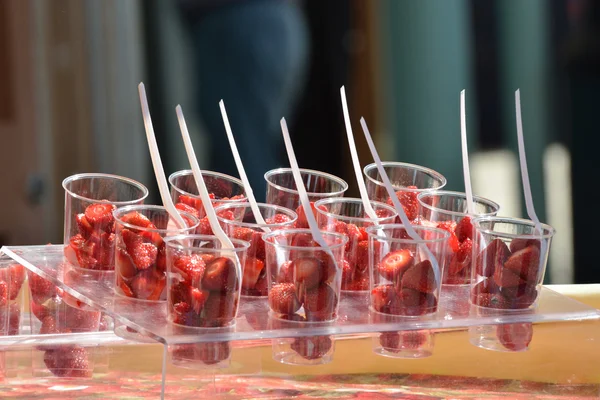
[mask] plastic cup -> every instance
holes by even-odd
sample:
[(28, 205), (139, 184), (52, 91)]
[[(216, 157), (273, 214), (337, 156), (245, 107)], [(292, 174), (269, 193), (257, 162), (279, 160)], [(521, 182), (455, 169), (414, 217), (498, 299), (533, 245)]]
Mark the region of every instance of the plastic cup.
[(114, 270), (114, 254), (115, 248), (114, 221), (112, 211), (119, 207), (138, 204), (142, 204), (148, 194), (147, 188), (140, 183), (119, 175), (95, 174), (79, 174), (68, 177), (62, 183), (65, 193), (64, 238), (65, 250), (65, 256), (69, 263), (77, 267), (94, 270)]
[[(206, 214), (202, 202), (193, 174), (191, 170), (183, 170), (173, 173), (169, 178), (169, 182), (171, 186), (171, 196), (174, 203), (177, 208), (183, 211), (191, 213), (201, 219), (205, 218)], [(228, 175), (216, 172), (202, 170), (202, 176), (208, 191), (212, 199), (212, 204), (215, 208), (221, 205), (234, 203), (247, 202), (242, 181), (238, 179)], [(201, 224), (202, 231), (198, 233), (212, 235), (212, 231), (208, 224)]]
[[(274, 360), (283, 364), (294, 365), (319, 365), (328, 363), (332, 361), (335, 350), (335, 341), (333, 336), (329, 335), (310, 335), (290, 338), (278, 338), (272, 340), (272, 355)], [(332, 322), (328, 323), (309, 322), (290, 320), (284, 320), (271, 316), (269, 320), (269, 328), (275, 330), (293, 330), (299, 332), (303, 329), (320, 328), (331, 326)]]
[(180, 235), (167, 238), (168, 300), (168, 320), (176, 326), (203, 328), (218, 328), (230, 326), (234, 324), (238, 309), (242, 278), (241, 271), (246, 259), (246, 253), (249, 247), (249, 243), (241, 240), (231, 239), (234, 249), (223, 249), (217, 237), (205, 235)]
[[(394, 358), (403, 358), (412, 359), (429, 357), (433, 354), (434, 344), (434, 335), (433, 331), (427, 330), (405, 330), (403, 331), (386, 331), (372, 336), (372, 349), (374, 353), (385, 357)], [(371, 311), (369, 314), (369, 321), (374, 324), (398, 324), (407, 321), (406, 317), (380, 313)]]
[(179, 344), (169, 346), (169, 352), (171, 359), (171, 363), (179, 367), (197, 370), (203, 370), (224, 369), (229, 367), (231, 363), (231, 357), (232, 347), (230, 342), (226, 341), (218, 342), (203, 342), (191, 344)]
[(291, 210), (270, 204), (258, 203), (259, 210), (266, 224), (257, 224), (249, 203), (237, 203), (220, 206), (216, 210), (220, 223), (228, 236), (233, 239), (243, 240), (250, 243), (243, 269), (242, 290), (242, 295), (253, 296), (267, 296), (268, 288), (267, 270), (265, 266), (266, 258), (265, 246), (262, 236), (264, 232), (262, 228), (267, 227), (272, 231), (276, 230), (293, 228), (297, 218), (297, 214)]
[[(472, 216), (467, 215), (467, 202), (465, 193), (446, 191), (436, 191), (434, 192), (425, 192), (418, 195), (420, 223), (424, 225), (437, 227), (450, 232), (449, 245), (442, 283), (450, 285), (470, 285), (472, 260), (473, 234)], [(473, 195), (473, 202), (475, 210), (475, 216), (495, 216), (500, 208), (498, 204), (490, 200)]]
[(20, 295), (22, 286), (26, 276), (26, 271), (24, 267), (16, 263), (11, 259), (6, 256), (0, 256), (0, 336), (13, 335), (18, 335), (20, 328), (21, 306), (21, 300)]
[[(291, 168), (280, 168), (268, 171), (264, 176), (267, 183), (266, 203), (273, 204), (295, 210), (298, 215), (298, 219), (296, 223), (296, 228), (308, 228), (308, 224), (304, 211), (300, 205), (300, 199), (293, 176)], [(305, 186), (309, 201), (312, 203), (325, 198), (342, 197), (348, 188), (348, 184), (342, 179), (330, 174), (318, 171), (306, 169), (300, 169), (300, 173)]]
[[(412, 164), (396, 162), (383, 162), (382, 164), (385, 171), (408, 218), (412, 222), (418, 219), (418, 209), (417, 194), (424, 192), (442, 189), (447, 183), (446, 178), (438, 172), (428, 168)], [(366, 166), (363, 171), (365, 175), (365, 179), (368, 195), (371, 200), (379, 201), (392, 205), (392, 203), (378, 171), (375, 162)]]
[[(476, 267), (472, 269), (472, 280), (470, 290), (470, 301), (474, 316), (500, 316), (518, 313), (529, 312), (537, 307), (552, 238), (556, 231), (549, 225), (541, 224), (542, 234), (535, 235), (535, 224), (529, 220), (500, 217), (478, 217), (473, 220), (475, 230), (473, 252)], [(469, 330), (471, 343), (482, 348), (504, 351), (526, 351), (533, 334), (533, 329), (530, 323), (506, 324), (474, 327)]]
[[(441, 261), (445, 258), (448, 239), (450, 235), (447, 231), (435, 228), (422, 226), (412, 226), (422, 239), (416, 241), (409, 237), (403, 225), (395, 224), (375, 226), (367, 228), (370, 251), (371, 290), (370, 305), (374, 312), (391, 315), (407, 317), (417, 317), (429, 315), (436, 313), (438, 308), (442, 273)], [(430, 251), (425, 251), (423, 245)], [(437, 256), (439, 259), (430, 259)]]
[(370, 286), (369, 270), (368, 237), (366, 230), (369, 226), (394, 223), (397, 214), (394, 208), (379, 202), (371, 201), (371, 206), (379, 218), (372, 220), (366, 214), (361, 199), (353, 198), (333, 198), (320, 200), (315, 203), (317, 213), (317, 222), (320, 228), (327, 231), (341, 233), (349, 238), (344, 250), (344, 259), (342, 263), (342, 276), (341, 291), (368, 291)]
[(141, 205), (139, 206), (128, 206), (115, 210), (114, 215), (116, 228), (115, 273), (115, 293), (137, 300), (157, 301), (166, 300), (166, 274), (167, 266), (166, 249), (164, 240), (166, 237), (195, 232), (199, 224), (198, 218), (185, 212), (180, 212), (189, 227), (179, 229), (163, 206)]
[(330, 254), (313, 241), (311, 231), (307, 229), (290, 229), (275, 231), (263, 235), (266, 249), (267, 272), (269, 287), (269, 305), (272, 315), (276, 318), (301, 322), (308, 321), (331, 321), (336, 318), (338, 310), (341, 285), (343, 252), (348, 239), (345, 235), (329, 232), (322, 232), (323, 237), (329, 248)]

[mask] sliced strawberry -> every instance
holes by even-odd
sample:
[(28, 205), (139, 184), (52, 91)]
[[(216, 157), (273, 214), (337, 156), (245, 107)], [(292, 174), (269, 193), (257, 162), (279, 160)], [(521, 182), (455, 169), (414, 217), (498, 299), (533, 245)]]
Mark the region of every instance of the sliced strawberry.
[(156, 262), (156, 266), (157, 270), (164, 273), (167, 269), (166, 247), (166, 244), (162, 243), (164, 244), (158, 248), (158, 252)]
[(460, 244), (459, 251), (455, 253), (452, 259), (448, 268), (448, 274), (452, 276), (458, 275), (465, 270), (465, 275), (470, 273), (471, 260), (472, 254), (472, 241), (467, 238)]
[(134, 277), (137, 272), (137, 270), (133, 263), (130, 256), (123, 248), (117, 247), (116, 252), (115, 270), (123, 279), (128, 280)]
[(336, 307), (337, 307), (337, 297), (333, 289), (328, 285), (322, 284), (317, 287), (306, 292), (303, 299), (303, 303), (306, 314), (308, 320), (316, 320), (321, 321), (333, 319)]
[(279, 271), (277, 275), (277, 282), (282, 283), (293, 283), (294, 277), (294, 262), (289, 260), (282, 263), (282, 264), (279, 269)]
[(540, 258), (540, 251), (537, 247), (532, 245), (518, 251), (514, 253), (508, 258), (504, 264), (504, 267), (522, 278), (526, 283), (534, 284), (538, 281)]
[[(472, 287), (471, 292), (471, 298), (474, 299), (481, 294), (494, 294), (499, 293), (500, 289), (495, 283), (493, 279), (486, 279), (479, 282)], [(476, 302), (473, 300), (474, 304)]]
[(64, 303), (60, 308), (59, 317), (57, 322), (60, 330), (68, 329), (72, 332), (83, 332), (94, 331), (98, 329), (100, 320), (100, 312), (96, 311), (86, 311), (71, 307)]
[(0, 281), (0, 306), (5, 307), (8, 303), (9, 291), (8, 284), (4, 281)]
[(441, 229), (453, 234), (455, 234), (456, 228), (457, 225), (455, 221), (451, 220), (446, 220), (448, 221), (444, 221), (437, 223), (436, 228)]
[(537, 298), (538, 293), (536, 287), (526, 287), (523, 291), (519, 291), (513, 298), (512, 305), (514, 309), (526, 309), (533, 305)]
[(398, 308), (399, 298), (399, 294), (397, 291), (395, 286), (390, 284), (391, 285), (383, 285), (377, 286), (372, 290), (371, 295), (371, 303), (375, 311), (388, 314), (392, 314), (392, 310), (396, 311)]
[(311, 257), (303, 257), (303, 258), (294, 259), (292, 268), (293, 270), (293, 280), (297, 285), (301, 285), (306, 290), (314, 287), (319, 284), (322, 275), (323, 265), (317, 258)]
[(98, 268), (105, 270), (111, 270), (114, 268), (115, 258), (115, 234), (113, 233), (104, 232), (98, 236), (92, 235), (90, 239), (93, 237), (97, 238), (98, 240), (93, 256), (98, 262)]
[(152, 229), (157, 229), (155, 225), (144, 215), (136, 211), (133, 211), (123, 216), (121, 219), (124, 223), (135, 226)]
[(251, 244), (250, 248), (248, 250), (248, 256), (253, 256), (258, 259), (264, 261), (266, 257), (266, 251), (265, 244), (262, 238), (263, 232), (261, 231), (254, 231), (252, 235)]
[[(417, 199), (417, 193), (410, 191), (400, 190), (396, 192), (396, 195), (403, 208), (406, 215), (410, 221), (417, 219), (419, 206)], [(387, 204), (393, 207), (393, 201), (388, 197)], [(417, 187), (412, 185), (405, 188), (407, 189), (417, 189)]]
[(182, 303), (189, 304), (191, 303), (191, 287), (184, 282), (178, 282), (171, 285), (169, 301), (171, 305), (172, 304)]
[(481, 307), (499, 309), (511, 309), (511, 303), (503, 296), (499, 293), (480, 293), (476, 295), (476, 296), (472, 294), (471, 302), (474, 304)]
[(55, 285), (51, 282), (45, 279), (34, 273), (29, 272), (28, 277), (30, 290), (33, 298), (37, 303), (43, 303), (48, 300), (52, 297), (57, 293)]
[(433, 266), (429, 260), (426, 260), (414, 265), (406, 270), (401, 279), (401, 289), (403, 290), (406, 288), (416, 290), (423, 293), (433, 293), (437, 288)]
[(207, 365), (212, 365), (217, 364), (229, 358), (231, 351), (231, 346), (229, 342), (202, 342), (195, 345), (194, 359), (202, 362)]
[(114, 205), (105, 203), (100, 203), (96, 204), (93, 204), (85, 208), (85, 217), (89, 223), (93, 226), (95, 230), (98, 229), (105, 230), (111, 226), (114, 221), (113, 212), (116, 208)]
[(296, 286), (292, 283), (280, 283), (272, 286), (270, 292), (268, 293), (269, 299), (268, 299), (270, 307), (274, 312), (281, 314), (293, 314), (299, 309), (301, 305), (296, 293)]
[(496, 284), (501, 288), (512, 288), (517, 287), (526, 283), (519, 275), (515, 274), (512, 270), (505, 268), (496, 269), (493, 277)]
[(129, 253), (135, 265), (138, 269), (143, 270), (149, 268), (154, 265), (156, 261), (158, 253), (158, 249), (154, 244), (150, 243), (141, 243), (134, 248), (132, 252)]
[[(302, 205), (300, 205), (296, 210), (298, 217), (296, 221), (295, 226), (297, 228), (309, 228), (308, 221)], [(316, 213), (315, 206), (314, 207), (314, 202), (310, 202), (311, 212), (313, 213), (313, 217)]]
[(430, 333), (427, 331), (419, 330), (417, 331), (385, 332), (380, 335), (379, 339), (380, 343), (385, 350), (390, 352), (397, 353), (403, 350), (417, 350), (427, 343), (428, 337)]
[(498, 339), (505, 348), (511, 351), (523, 351), (527, 349), (533, 337), (533, 325), (530, 323), (515, 323), (511, 324), (502, 324), (497, 326), (496, 333)]
[(202, 202), (201, 199), (193, 197), (186, 195), (180, 195), (178, 201), (184, 204), (193, 208), (198, 211), (203, 210)]
[(473, 240), (473, 235), (474, 229), (471, 220), (471, 216), (465, 216), (457, 224), (455, 229), (455, 233), (459, 241), (462, 242), (468, 239)]
[(445, 221), (438, 223), (436, 227), (440, 229), (444, 230), (450, 233), (450, 236), (448, 240), (448, 246), (452, 253), (458, 252), (460, 247), (460, 243), (458, 239), (455, 234), (456, 224), (454, 221)]
[(333, 346), (333, 342), (329, 336), (310, 336), (308, 337), (303, 337), (295, 338), (291, 345), (291, 349), (298, 353), (302, 357), (309, 360), (317, 360), (329, 353)]
[(164, 245), (164, 241), (162, 237), (158, 232), (146, 231), (142, 231), (141, 233), (140, 231), (140, 235), (144, 240), (145, 242), (149, 242), (153, 244), (158, 248)]
[(249, 257), (246, 260), (244, 267), (242, 283), (242, 289), (254, 289), (259, 278), (264, 268), (264, 262), (258, 259)]
[(188, 213), (198, 218), (201, 218), (197, 209), (186, 204), (182, 202), (179, 202), (175, 204), (176, 209), (183, 212)]
[(86, 377), (91, 377), (92, 373), (92, 370), (89, 365), (88, 352), (84, 348), (77, 346), (62, 346), (59, 348), (46, 350), (44, 354), (44, 362), (46, 366), (55, 376), (62, 377), (77, 377), (81, 378)]
[(192, 308), (189, 303), (183, 302), (179, 302), (174, 304), (171, 310), (173, 315), (172, 314), (172, 318), (173, 322), (178, 324), (185, 325), (191, 325), (191, 316), (188, 315), (192, 312)]
[[(413, 289), (405, 288), (400, 293), (399, 303), (398, 306), (399, 312), (394, 313), (396, 314), (414, 316), (422, 315), (433, 312), (437, 309), (437, 297), (430, 293), (422, 293)], [(392, 310), (393, 315), (395, 310)]]
[(538, 251), (539, 250), (541, 249), (541, 243), (540, 239), (528, 238), (516, 238), (511, 241), (510, 246), (510, 250), (513, 254), (514, 253), (527, 247), (532, 246), (537, 247)]
[(173, 268), (181, 274), (187, 285), (198, 288), (202, 280), (205, 273), (206, 267), (205, 261), (203, 259), (200, 254), (194, 254), (190, 255), (185, 255), (176, 257), (173, 264)]
[(204, 305), (208, 298), (210, 293), (206, 291), (195, 288), (193, 288), (191, 292), (191, 307), (196, 314), (200, 314), (204, 306)]
[(197, 229), (198, 234), (205, 235), (213, 235), (213, 233), (212, 228), (208, 219), (208, 217), (204, 217), (200, 219), (199, 225)]
[(284, 214), (279, 213), (270, 218), (268, 218), (265, 222), (268, 224), (285, 224), (291, 221), (290, 217)]
[(86, 218), (84, 213), (81, 213), (76, 215), (76, 221), (78, 228), (79, 233), (83, 237), (87, 239), (93, 233), (94, 229), (90, 222)]
[(504, 242), (500, 239), (494, 239), (487, 247), (481, 251), (477, 257), (475, 266), (477, 275), (481, 276), (490, 277), (494, 275), (495, 271), (502, 268), (505, 262), (511, 255), (510, 251)]
[(118, 286), (122, 292), (126, 297), (131, 297), (131, 298), (135, 297), (133, 292), (130, 286), (124, 281), (120, 279), (118, 279)]
[(362, 240), (357, 243), (356, 252), (356, 268), (362, 272), (367, 270), (369, 266), (369, 244), (367, 240)]
[(42, 320), (42, 324), (40, 329), (39, 334), (57, 334), (61, 333), (57, 326), (55, 318), (52, 316), (48, 315)]
[(141, 272), (136, 275), (132, 280), (130, 285), (134, 296), (139, 299), (148, 299), (154, 291), (158, 280), (154, 275), (153, 277), (153, 271), (149, 271), (149, 273), (145, 272)]
[(343, 285), (342, 288), (343, 290), (356, 291), (365, 291), (369, 290), (370, 284), (369, 274), (367, 273), (365, 274), (356, 274), (351, 282), (344, 287)]
[(263, 275), (265, 276), (260, 277), (257, 282), (254, 288), (253, 295), (262, 296), (267, 296), (268, 294), (268, 280), (266, 274)]
[(204, 276), (202, 280), (202, 288), (207, 290), (224, 292), (235, 291), (238, 287), (238, 278), (236, 275), (236, 268), (234, 262), (230, 258), (224, 257), (218, 257), (211, 261), (206, 267)]
[(244, 227), (237, 227), (233, 229), (232, 237), (235, 239), (251, 242), (254, 232), (252, 229)]
[(414, 258), (410, 250), (406, 249), (389, 252), (382, 260), (378, 266), (378, 270), (381, 276), (386, 279), (393, 282), (399, 281), (406, 270), (412, 266), (414, 262)]
[(154, 288), (147, 298), (147, 300), (153, 301), (164, 300), (163, 293), (166, 286), (166, 277), (162, 276), (164, 277), (157, 278), (155, 281)]
[(8, 267), (9, 271), (10, 282), (9, 293), (9, 299), (14, 300), (17, 298), (23, 283), (25, 279), (25, 269), (22, 265), (18, 264), (12, 264)]
[(341, 264), (342, 270), (342, 288), (344, 288), (344, 286), (348, 285), (352, 282), (354, 275), (355, 270), (354, 269), (348, 261), (344, 259)]
[(238, 300), (234, 293), (229, 292), (227, 293), (211, 292), (211, 293), (205, 303), (200, 321), (201, 326), (208, 327), (220, 327), (225, 326), (231, 323), (235, 317), (237, 310), (237, 304)]

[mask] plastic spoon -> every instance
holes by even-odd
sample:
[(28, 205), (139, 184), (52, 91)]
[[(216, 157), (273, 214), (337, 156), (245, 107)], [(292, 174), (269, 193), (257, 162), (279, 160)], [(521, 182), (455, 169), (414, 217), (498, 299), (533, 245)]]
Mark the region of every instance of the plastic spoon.
[(173, 204), (170, 194), (165, 174), (163, 169), (160, 155), (156, 141), (145, 90), (144, 84), (140, 83), (138, 87), (145, 129), (150, 153), (154, 171), (156, 178), (161, 198), (164, 206), (172, 219), (180, 229), (185, 229), (187, 225)]
[(472, 190), (468, 155), (467, 136), (466, 114), (465, 95), (465, 90), (463, 89), (460, 93), (460, 107), (461, 129), (461, 141), (462, 153), (463, 167), (465, 190), (467, 205), (467, 213), (472, 216), (475, 215), (475, 207), (474, 207)]
[(419, 248), (425, 253), (427, 257), (432, 263), (434, 267), (434, 273), (436, 282), (440, 282), (440, 274), (438, 262), (426, 245), (422, 243), (422, 239), (414, 229), (411, 224), (400, 202), (397, 197), (393, 187), (382, 164), (375, 146), (365, 121), (362, 116), (360, 122), (366, 139), (379, 173), (394, 206), (408, 235), (417, 243), (419, 243)]
[[(219, 103), (224, 124), (231, 150), (240, 176), (243, 182), (245, 192), (256, 222), (261, 225), (267, 225), (263, 218), (255, 198), (249, 181), (247, 176), (240, 156), (236, 144), (228, 118), (223, 99)], [(270, 232), (270, 228), (263, 226), (260, 228), (265, 232)]]
[(349, 113), (345, 91), (345, 87), (341, 86), (340, 91), (343, 111), (346, 129), (350, 151), (356, 178), (361, 198), (365, 211), (369, 218), (376, 220), (378, 217), (371, 205), (362, 173), (354, 139)]

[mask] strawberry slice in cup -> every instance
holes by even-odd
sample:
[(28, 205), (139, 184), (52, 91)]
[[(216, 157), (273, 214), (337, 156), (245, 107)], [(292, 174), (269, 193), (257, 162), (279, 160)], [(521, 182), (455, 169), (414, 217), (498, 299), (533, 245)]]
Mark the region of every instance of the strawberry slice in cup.
[(115, 293), (134, 299), (153, 301), (164, 301), (166, 297), (166, 277), (167, 263), (165, 237), (195, 232), (199, 224), (199, 219), (191, 214), (180, 212), (188, 226), (184, 228), (178, 228), (164, 207), (160, 206), (140, 205), (142, 206), (130, 206), (117, 209), (114, 213), (116, 229), (115, 268)]
[(288, 320), (300, 319), (310, 322), (319, 322), (332, 321), (336, 318), (338, 309), (342, 276), (343, 253), (348, 240), (347, 236), (337, 233), (323, 231), (322, 235), (329, 248), (325, 250), (312, 240), (310, 229), (288, 229), (276, 231), (263, 235), (266, 248), (266, 260), (269, 289), (268, 303), (273, 317)]
[(78, 174), (66, 178), (62, 183), (65, 193), (64, 240), (65, 247), (64, 252), (65, 258), (72, 266), (95, 271), (114, 271), (115, 253), (115, 224), (113, 211), (119, 207), (142, 204), (148, 194), (147, 188), (140, 183), (120, 176), (104, 174)]
[(394, 208), (379, 202), (372, 201), (371, 205), (378, 218), (372, 219), (366, 214), (361, 198), (333, 198), (316, 201), (315, 206), (317, 214), (317, 222), (320, 228), (330, 232), (340, 233), (348, 237), (348, 241), (345, 246), (344, 253), (342, 284), (342, 291), (368, 291), (370, 283), (369, 274), (369, 244), (366, 229), (370, 226), (394, 223), (397, 214)]
[(178, 326), (202, 328), (219, 328), (233, 325), (238, 310), (240, 293), (242, 285), (242, 267), (246, 261), (246, 253), (250, 245), (246, 241), (231, 239), (234, 249), (224, 249), (216, 236), (202, 235), (179, 235), (166, 238), (167, 270), (168, 275), (167, 284), (167, 313), (169, 321)]
[(249, 203), (232, 203), (217, 207), (214, 211), (218, 214), (218, 219), (226, 234), (231, 238), (245, 241), (250, 244), (247, 253), (246, 261), (243, 266), (242, 295), (249, 296), (267, 296), (268, 285), (265, 244), (261, 236), (266, 232), (262, 228), (268, 228), (272, 231), (293, 228), (298, 216), (294, 211), (278, 206), (258, 202), (258, 208), (266, 224), (257, 223)]
[[(474, 248), (475, 266), (472, 270), (472, 282), (470, 290), (470, 301), (477, 315), (488, 316), (499, 316), (521, 312), (527, 312), (537, 307), (544, 276), (551, 243), (555, 230), (549, 225), (541, 224), (541, 232), (536, 232), (536, 227), (533, 221), (513, 218), (495, 217), (480, 217), (473, 220), (474, 230)], [(470, 341), (476, 346), (489, 349), (508, 351), (522, 351), (527, 349), (532, 336), (532, 330), (530, 324), (524, 327), (517, 324), (505, 324), (497, 327), (493, 326), (474, 327), (470, 329)]]

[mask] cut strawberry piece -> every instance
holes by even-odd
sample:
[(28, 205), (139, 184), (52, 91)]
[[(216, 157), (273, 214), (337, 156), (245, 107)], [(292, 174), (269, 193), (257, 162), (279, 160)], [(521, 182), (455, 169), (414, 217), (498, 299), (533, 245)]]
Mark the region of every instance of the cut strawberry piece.
[(512, 303), (514, 309), (526, 309), (533, 305), (537, 298), (538, 293), (536, 287), (525, 287), (523, 291), (518, 291), (516, 295), (512, 297), (514, 299)]
[(511, 302), (510, 302), (503, 296), (499, 293), (481, 293), (476, 295), (472, 294), (472, 303), (478, 306), (487, 308), (502, 309), (508, 309), (512, 308)]
[(98, 229), (105, 230), (111, 226), (114, 221), (113, 212), (116, 208), (114, 205), (105, 203), (100, 203), (96, 204), (93, 204), (85, 208), (85, 217), (89, 223), (93, 226), (95, 230)]
[(403, 289), (407, 288), (416, 290), (423, 293), (433, 293), (437, 288), (433, 266), (429, 260), (426, 260), (414, 265), (406, 270), (401, 279), (401, 288)]
[(176, 209), (183, 212), (188, 213), (200, 219), (200, 217), (199, 213), (197, 209), (186, 204), (182, 202), (179, 202), (175, 204)]
[(43, 303), (48, 300), (52, 297), (57, 293), (55, 285), (51, 282), (45, 279), (34, 273), (28, 273), (29, 285), (32, 296), (34, 300), (38, 303)]
[(202, 342), (195, 345), (195, 359), (199, 360), (207, 365), (212, 365), (217, 364), (229, 358), (231, 351), (231, 346), (229, 342)]
[(457, 225), (455, 221), (451, 220), (446, 220), (448, 221), (444, 221), (437, 223), (436, 228), (444, 230), (455, 235), (456, 227)]
[[(419, 206), (417, 199), (417, 193), (410, 191), (400, 190), (396, 192), (396, 196), (401, 204), (403, 208), (406, 215), (410, 221), (417, 219)], [(393, 203), (390, 197), (386, 202), (389, 205), (393, 207)], [(417, 187), (412, 185), (405, 188), (407, 189), (417, 189)]]
[(189, 304), (191, 303), (191, 288), (186, 283), (182, 282), (178, 282), (172, 284), (170, 291), (170, 296), (169, 300), (170, 304), (184, 303)]
[(501, 288), (513, 288), (517, 287), (526, 283), (519, 275), (515, 274), (512, 270), (505, 268), (496, 269), (493, 277), (496, 284)]
[(317, 320), (321, 321), (325, 320), (332, 319), (337, 305), (337, 297), (333, 289), (329, 285), (321, 284), (321, 285), (306, 292), (303, 299), (303, 303), (306, 314), (308, 320)]
[[(309, 228), (309, 226), (307, 218), (302, 205), (300, 205), (296, 210), (298, 217), (295, 224), (295, 227), (300, 229), (301, 228)], [(310, 206), (311, 210), (313, 217), (316, 213), (314, 202), (310, 202)]]
[(125, 215), (120, 219), (127, 224), (144, 228), (153, 229), (157, 229), (155, 225), (144, 215), (136, 211), (134, 211)]
[(124, 249), (117, 247), (116, 252), (116, 256), (115, 267), (117, 273), (120, 274), (123, 279), (128, 280), (134, 277), (137, 272), (137, 270), (133, 263), (130, 256)]
[(98, 269), (108, 270), (112, 270), (114, 268), (115, 258), (114, 252), (115, 250), (115, 234), (113, 233), (104, 232), (98, 236), (92, 235), (90, 239), (95, 237), (98, 241), (94, 250), (93, 256), (98, 262)]
[(277, 277), (277, 282), (284, 283), (293, 283), (294, 271), (294, 262), (292, 261), (286, 261), (280, 266), (279, 271)]
[(244, 227), (236, 227), (233, 231), (232, 237), (235, 239), (251, 242), (253, 234), (254, 234), (254, 230)]
[(141, 272), (136, 275), (132, 280), (130, 286), (135, 298), (142, 299), (147, 299), (153, 292), (157, 283), (157, 280), (155, 276), (153, 276), (153, 271), (149, 270), (148, 272)]
[(474, 299), (481, 294), (494, 294), (499, 293), (500, 289), (495, 283), (493, 279), (486, 279), (479, 282), (471, 288), (471, 298)]
[(356, 268), (362, 272), (367, 270), (369, 266), (369, 242), (364, 240), (357, 243), (356, 252)]
[(162, 237), (158, 232), (146, 231), (142, 231), (141, 233), (140, 231), (140, 236), (145, 240), (143, 241), (149, 242), (153, 244), (158, 248), (164, 245), (164, 241)]
[(199, 225), (197, 229), (198, 234), (205, 235), (213, 235), (213, 232), (209, 221), (207, 217), (205, 217), (201, 219)]
[(8, 267), (9, 273), (10, 282), (9, 289), (9, 299), (14, 300), (17, 298), (23, 283), (25, 279), (25, 269), (22, 265), (18, 264), (12, 264)]
[(56, 321), (54, 317), (48, 315), (42, 320), (42, 324), (40, 329), (39, 334), (57, 334), (61, 333), (59, 329), (57, 327)]
[(59, 348), (46, 350), (44, 356), (44, 363), (51, 373), (59, 377), (77, 377), (81, 378), (86, 377), (91, 377), (92, 371), (89, 366), (88, 353), (84, 348), (77, 346), (62, 346)]
[(467, 238), (460, 244), (459, 251), (455, 253), (452, 259), (448, 268), (448, 273), (450, 276), (454, 276), (458, 275), (464, 271), (464, 274), (467, 275), (470, 273), (471, 260), (472, 256), (472, 241)]
[(295, 338), (291, 345), (291, 349), (307, 360), (317, 360), (329, 353), (333, 346), (333, 342), (329, 336), (310, 336), (308, 337), (303, 337)]
[(471, 220), (471, 216), (464, 216), (458, 223), (455, 229), (455, 233), (459, 241), (462, 242), (468, 239), (473, 240), (473, 234), (474, 230)]
[(393, 312), (396, 310), (392, 310), (392, 314), (398, 314), (412, 316), (422, 315), (433, 312), (437, 309), (437, 297), (430, 293), (422, 293), (412, 289), (406, 288), (401, 291), (398, 307), (399, 312)]
[(292, 283), (281, 283), (279, 284), (273, 285), (269, 293), (268, 292), (269, 299), (268, 299), (270, 307), (274, 312), (281, 314), (293, 314), (299, 309), (301, 305), (296, 293), (296, 286)]
[(530, 323), (516, 323), (512, 324), (502, 324), (497, 326), (496, 333), (498, 339), (505, 348), (511, 351), (523, 351), (527, 349), (533, 337), (533, 325)]
[(164, 277), (157, 278), (155, 281), (154, 288), (150, 294), (147, 298), (147, 300), (153, 301), (164, 300), (163, 293), (166, 286), (166, 277), (162, 276)]
[(500, 239), (495, 239), (477, 256), (475, 268), (476, 268), (476, 273), (481, 276), (489, 277), (493, 276), (496, 270), (501, 269), (506, 261), (511, 255), (510, 251), (504, 242)]
[(319, 284), (323, 270), (323, 265), (317, 258), (311, 257), (297, 258), (293, 262), (293, 278), (295, 283), (302, 286), (305, 290), (312, 288)]
[(236, 268), (234, 263), (230, 258), (224, 257), (217, 257), (207, 265), (205, 271), (202, 281), (202, 288), (207, 290), (227, 292), (230, 291), (235, 291), (238, 287), (238, 278), (236, 275)]
[(193, 288), (191, 292), (191, 307), (196, 314), (200, 314), (203, 308), (205, 303), (208, 298), (210, 293), (206, 291), (195, 288)]
[(100, 312), (96, 311), (86, 311), (71, 307), (64, 303), (60, 308), (58, 322), (59, 329), (63, 330), (67, 329), (73, 332), (86, 332), (98, 330), (100, 319)]
[(158, 250), (156, 246), (151, 243), (143, 243), (134, 248), (133, 253), (130, 254), (135, 265), (138, 269), (143, 270), (149, 268), (155, 264), (158, 254)]
[(5, 307), (8, 303), (9, 291), (8, 285), (5, 281), (0, 281), (0, 305), (1, 307)]
[(194, 254), (187, 256), (187, 255), (176, 257), (172, 267), (178, 271), (184, 279), (186, 284), (192, 287), (199, 288), (200, 283), (202, 280), (206, 269), (206, 265), (200, 254)]
[(397, 353), (403, 350), (417, 350), (426, 344), (430, 333), (427, 331), (420, 330), (418, 331), (385, 332), (380, 335), (379, 339), (380, 343), (385, 350), (389, 352)]
[(121, 290), (124, 296), (125, 295), (127, 297), (131, 297), (131, 298), (135, 297), (133, 292), (130, 286), (124, 281), (118, 278), (118, 286)]
[(445, 221), (438, 223), (436, 227), (440, 229), (444, 230), (450, 233), (450, 236), (448, 240), (448, 246), (452, 253), (458, 252), (460, 247), (460, 243), (458, 239), (455, 234), (456, 227), (456, 223), (453, 221)]
[(402, 279), (402, 275), (414, 264), (414, 258), (410, 250), (406, 249), (399, 250), (388, 253), (382, 260), (379, 265), (378, 270), (381, 276), (386, 279), (393, 282), (397, 282)]
[(200, 320), (201, 326), (208, 327), (220, 327), (225, 326), (231, 323), (235, 317), (237, 310), (237, 297), (231, 292), (227, 293), (211, 292), (204, 305), (202, 316)]
[(541, 243), (540, 239), (528, 238), (516, 238), (511, 241), (510, 246), (510, 250), (513, 254), (514, 253), (527, 247), (532, 246), (537, 247), (538, 250), (542, 249), (541, 248)]
[(182, 203), (193, 208), (198, 211), (202, 210), (204, 212), (201, 199), (193, 197), (186, 195), (180, 195), (178, 200)]
[(354, 274), (354, 269), (348, 261), (344, 259), (341, 264), (342, 268), (342, 288), (344, 288), (344, 286), (348, 285), (352, 282)]
[(76, 215), (76, 221), (78, 228), (79, 233), (83, 237), (87, 239), (93, 233), (94, 229), (83, 213), (81, 213)]
[(166, 247), (166, 246), (163, 242), (163, 246), (158, 247), (158, 252), (156, 262), (156, 266), (157, 270), (164, 273), (167, 269)]
[(265, 275), (259, 278), (254, 288), (254, 290), (253, 295), (262, 296), (267, 296), (268, 294), (268, 280), (266, 274)]
[(356, 273), (351, 282), (344, 287), (344, 284), (342, 287), (343, 290), (356, 291), (365, 291), (369, 290), (370, 286), (370, 279), (368, 273), (362, 274)]
[(284, 214), (279, 213), (270, 218), (265, 221), (268, 224), (285, 224), (291, 221), (290, 217)]
[(390, 284), (391, 285), (384, 285), (378, 286), (373, 289), (371, 293), (371, 303), (375, 311), (383, 313), (390, 314), (392, 310), (398, 310), (399, 294), (397, 291), (395, 286)]
[(540, 267), (540, 250), (534, 246), (529, 246), (514, 253), (508, 258), (504, 264), (504, 268), (511, 271), (522, 278), (526, 283), (533, 284), (537, 283)]
[(263, 232), (261, 231), (254, 231), (252, 235), (251, 244), (250, 248), (248, 250), (248, 256), (254, 255), (254, 257), (260, 260), (265, 260), (266, 254), (265, 244), (262, 238)]
[(252, 289), (255, 287), (258, 280), (264, 268), (264, 262), (258, 259), (249, 257), (246, 260), (244, 267), (242, 283), (242, 289)]

